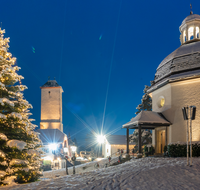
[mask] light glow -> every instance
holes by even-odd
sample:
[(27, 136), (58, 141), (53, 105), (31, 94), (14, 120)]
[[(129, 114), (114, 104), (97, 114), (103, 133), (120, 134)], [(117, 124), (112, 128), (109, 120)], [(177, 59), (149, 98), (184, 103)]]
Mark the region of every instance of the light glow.
[(56, 150), (57, 148), (57, 144), (53, 143), (52, 142), (49, 146), (50, 149), (52, 150)]
[(105, 136), (101, 135), (98, 135), (97, 137), (97, 141), (99, 144), (103, 144), (105, 139)]
[(71, 146), (71, 148), (72, 152), (76, 152), (77, 147), (75, 146)]
[(68, 148), (66, 147), (64, 147), (64, 152), (67, 153), (68, 152)]

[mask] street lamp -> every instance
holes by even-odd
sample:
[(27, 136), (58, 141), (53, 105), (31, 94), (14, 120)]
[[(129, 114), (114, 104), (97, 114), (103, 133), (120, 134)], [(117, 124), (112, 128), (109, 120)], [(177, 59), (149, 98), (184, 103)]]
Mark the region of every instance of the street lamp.
[(74, 162), (73, 169), (73, 174), (75, 174), (75, 161), (76, 159), (75, 154), (77, 147), (74, 145), (72, 145), (71, 148), (73, 156), (72, 158), (73, 164)]
[[(98, 135), (97, 138), (97, 142), (98, 142), (100, 146), (103, 144), (104, 144), (105, 138), (105, 136), (101, 134), (102, 135)], [(99, 148), (97, 151), (97, 158), (98, 156)], [(100, 147), (100, 148), (101, 148), (101, 147)]]
[(97, 141), (99, 144), (103, 144), (105, 139), (105, 136), (101, 135), (98, 135), (97, 137)]
[(66, 163), (66, 174), (68, 175), (67, 161), (67, 157), (68, 149), (67, 147), (64, 147), (64, 152)]

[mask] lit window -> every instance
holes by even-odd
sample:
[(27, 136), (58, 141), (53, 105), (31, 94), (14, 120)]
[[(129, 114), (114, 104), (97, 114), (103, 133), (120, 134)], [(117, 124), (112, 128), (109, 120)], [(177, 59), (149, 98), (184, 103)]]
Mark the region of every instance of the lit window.
[(199, 38), (199, 27), (196, 27), (196, 37)]
[(161, 108), (165, 105), (165, 98), (162, 96), (160, 96), (157, 103), (158, 107)]
[(163, 97), (160, 101), (160, 106), (163, 107), (165, 103), (165, 99)]
[(192, 40), (194, 37), (193, 35), (194, 27), (190, 27), (188, 30), (188, 39)]

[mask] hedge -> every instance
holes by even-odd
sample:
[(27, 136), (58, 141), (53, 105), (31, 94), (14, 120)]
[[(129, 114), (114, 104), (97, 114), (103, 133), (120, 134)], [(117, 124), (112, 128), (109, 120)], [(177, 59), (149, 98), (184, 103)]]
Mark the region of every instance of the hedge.
[[(168, 156), (173, 157), (186, 157), (187, 155), (187, 148), (186, 143), (178, 144), (180, 143), (176, 143), (172, 144), (169, 144), (167, 147), (167, 152)], [(198, 141), (197, 143), (193, 143), (192, 146), (192, 156), (195, 157), (199, 157), (200, 155), (200, 144)], [(189, 147), (189, 156), (190, 154), (190, 145)]]

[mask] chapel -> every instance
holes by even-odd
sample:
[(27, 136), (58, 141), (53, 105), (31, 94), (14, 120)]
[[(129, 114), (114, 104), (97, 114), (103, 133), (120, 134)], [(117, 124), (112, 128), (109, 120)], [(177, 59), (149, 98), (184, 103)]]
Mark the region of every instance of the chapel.
[(195, 14), (191, 11), (189, 16), (186, 17), (182, 22), (179, 28), (180, 32), (180, 47), (167, 56), (158, 66), (155, 75), (148, 92), (152, 99), (152, 112), (144, 111), (138, 115), (129, 122), (123, 125), (123, 128), (132, 129), (140, 129), (141, 125), (145, 129), (152, 129), (152, 144), (155, 148), (156, 153), (163, 153), (164, 149), (164, 146), (170, 143), (182, 142), (186, 142), (186, 126), (187, 122), (183, 119), (182, 107), (189, 106), (196, 106), (196, 115), (195, 120), (192, 121), (192, 141), (200, 141), (200, 69), (200, 37), (199, 33), (200, 29), (200, 15)]

